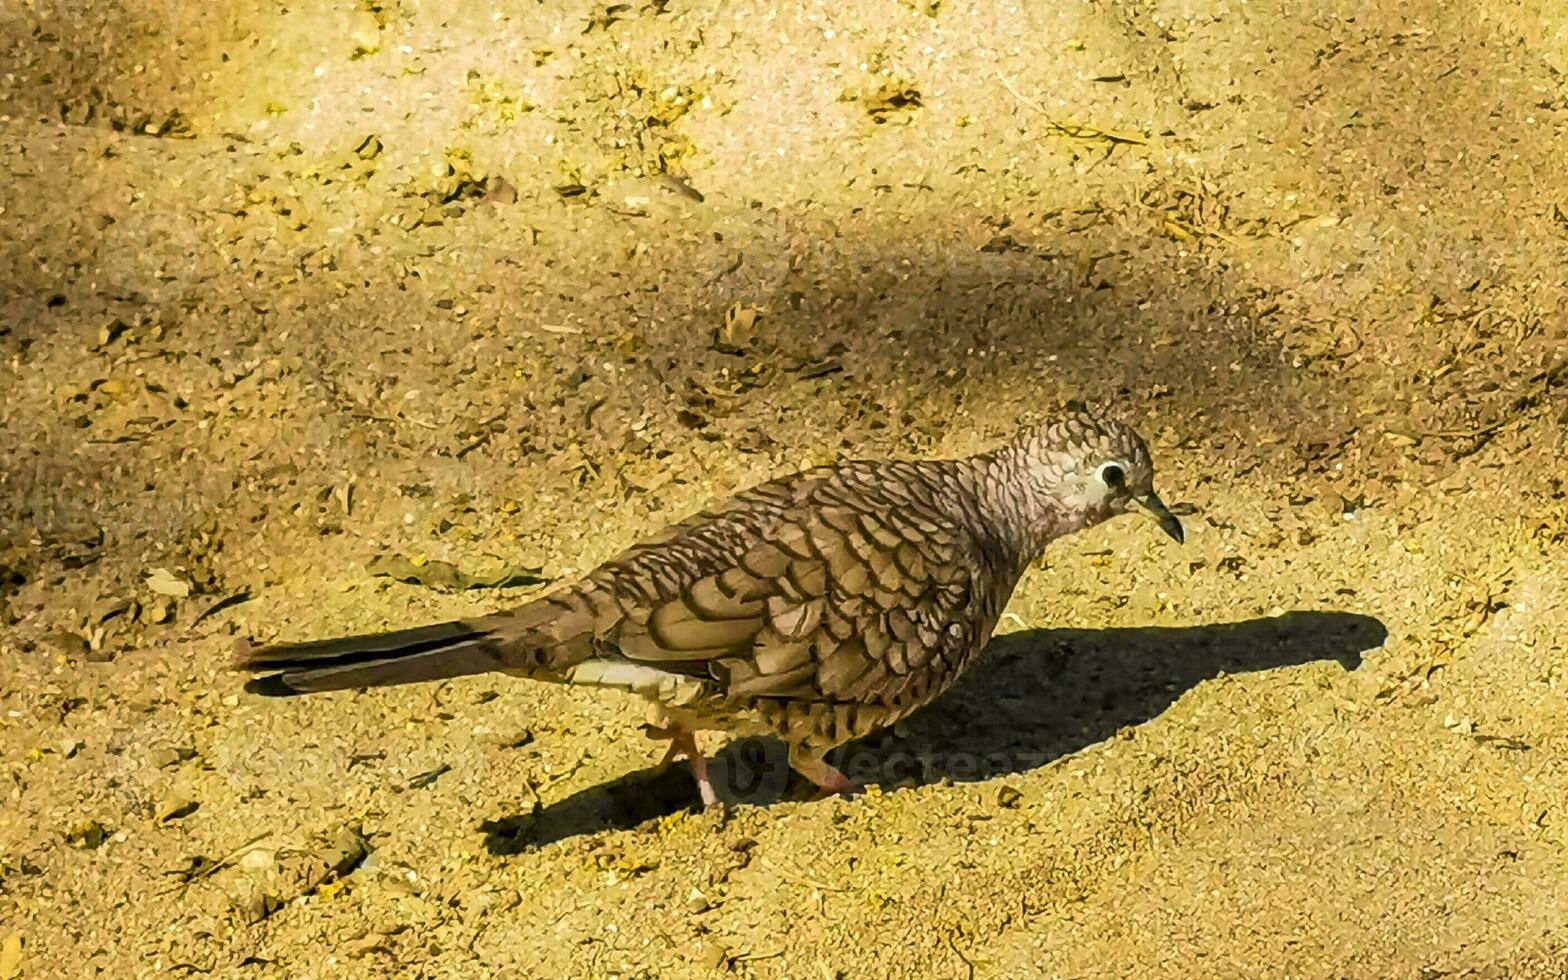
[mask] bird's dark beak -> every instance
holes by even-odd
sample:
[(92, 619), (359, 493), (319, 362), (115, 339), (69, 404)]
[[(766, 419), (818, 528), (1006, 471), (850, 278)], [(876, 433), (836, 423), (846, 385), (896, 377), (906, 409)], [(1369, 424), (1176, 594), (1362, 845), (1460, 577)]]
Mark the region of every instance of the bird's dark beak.
[(1146, 512), (1159, 526), (1163, 531), (1178, 543), (1184, 542), (1184, 532), (1180, 521), (1170, 511), (1157, 494), (1152, 491), (1145, 496), (1132, 498), (1134, 504)]

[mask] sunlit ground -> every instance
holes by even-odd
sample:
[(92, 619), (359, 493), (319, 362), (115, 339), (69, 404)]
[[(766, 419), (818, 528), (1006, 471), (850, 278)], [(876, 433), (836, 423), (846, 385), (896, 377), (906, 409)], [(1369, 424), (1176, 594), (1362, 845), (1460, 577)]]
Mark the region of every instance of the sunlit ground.
[[(1568, 377), (1568, 14), (1545, 2), (1369, 4), (912, 3), (421, 4), (13, 4), (0, 13), (0, 979), (66, 976), (969, 976), (1557, 976), (1568, 970), (1565, 456)], [(993, 656), (924, 716), (854, 749), (882, 786), (857, 802), (782, 800), (699, 814), (685, 769), (657, 775), (638, 704), (599, 693), (488, 678), (279, 703), (250, 697), (226, 667), (235, 636), (298, 637), (432, 621), (523, 601), (540, 586), (433, 588), (372, 573), (393, 564), (564, 580), (736, 488), (840, 456), (975, 452), (1075, 398), (1136, 423), (1190, 532), (1180, 549), (1133, 521), (1064, 541), (1019, 588)]]

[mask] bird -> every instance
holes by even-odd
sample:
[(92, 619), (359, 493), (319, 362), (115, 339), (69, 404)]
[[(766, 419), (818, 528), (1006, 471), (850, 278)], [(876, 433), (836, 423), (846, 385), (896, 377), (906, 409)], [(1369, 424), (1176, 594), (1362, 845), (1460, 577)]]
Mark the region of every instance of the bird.
[(256, 646), (247, 638), (236, 642), (235, 668), (254, 674), (245, 688), (260, 695), (281, 696), (432, 681), (487, 672), (630, 692), (651, 702), (646, 733), (669, 744), (662, 765), (687, 758), (704, 806), (718, 801), (695, 733), (716, 730), (733, 736), (776, 735), (787, 745), (790, 766), (817, 787), (818, 796), (858, 794), (863, 788), (827, 761), (832, 749), (891, 725), (934, 700), (960, 677), (986, 645), (1021, 577), (1050, 542), (1123, 514), (1141, 512), (1179, 544), (1184, 528), (1154, 490), (1154, 466), (1145, 440), (1127, 423), (1074, 409), (1050, 421), (1025, 426), (996, 447), (962, 459), (855, 459), (805, 470), (755, 486), (631, 546), (575, 582), (514, 608), (454, 621), (354, 636)]

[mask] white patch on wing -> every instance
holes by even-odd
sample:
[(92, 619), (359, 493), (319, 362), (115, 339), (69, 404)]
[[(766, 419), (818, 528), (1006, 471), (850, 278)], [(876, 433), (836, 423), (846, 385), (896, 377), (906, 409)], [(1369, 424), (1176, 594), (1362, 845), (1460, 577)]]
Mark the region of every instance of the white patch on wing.
[(569, 683), (620, 689), (671, 705), (686, 705), (698, 700), (706, 693), (706, 686), (701, 679), (660, 669), (649, 665), (615, 661), (591, 660), (575, 665), (566, 672)]

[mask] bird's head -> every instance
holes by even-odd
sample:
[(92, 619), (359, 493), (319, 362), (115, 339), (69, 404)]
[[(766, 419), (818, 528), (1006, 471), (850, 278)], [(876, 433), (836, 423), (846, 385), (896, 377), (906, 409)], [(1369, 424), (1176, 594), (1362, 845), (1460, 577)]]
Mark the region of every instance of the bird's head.
[(1033, 488), (1051, 501), (1062, 523), (1057, 533), (1069, 533), (1134, 510), (1153, 519), (1164, 532), (1179, 543), (1185, 539), (1182, 526), (1155, 492), (1153, 464), (1145, 441), (1128, 425), (1077, 411), (1056, 422), (1024, 432), (1012, 447)]

